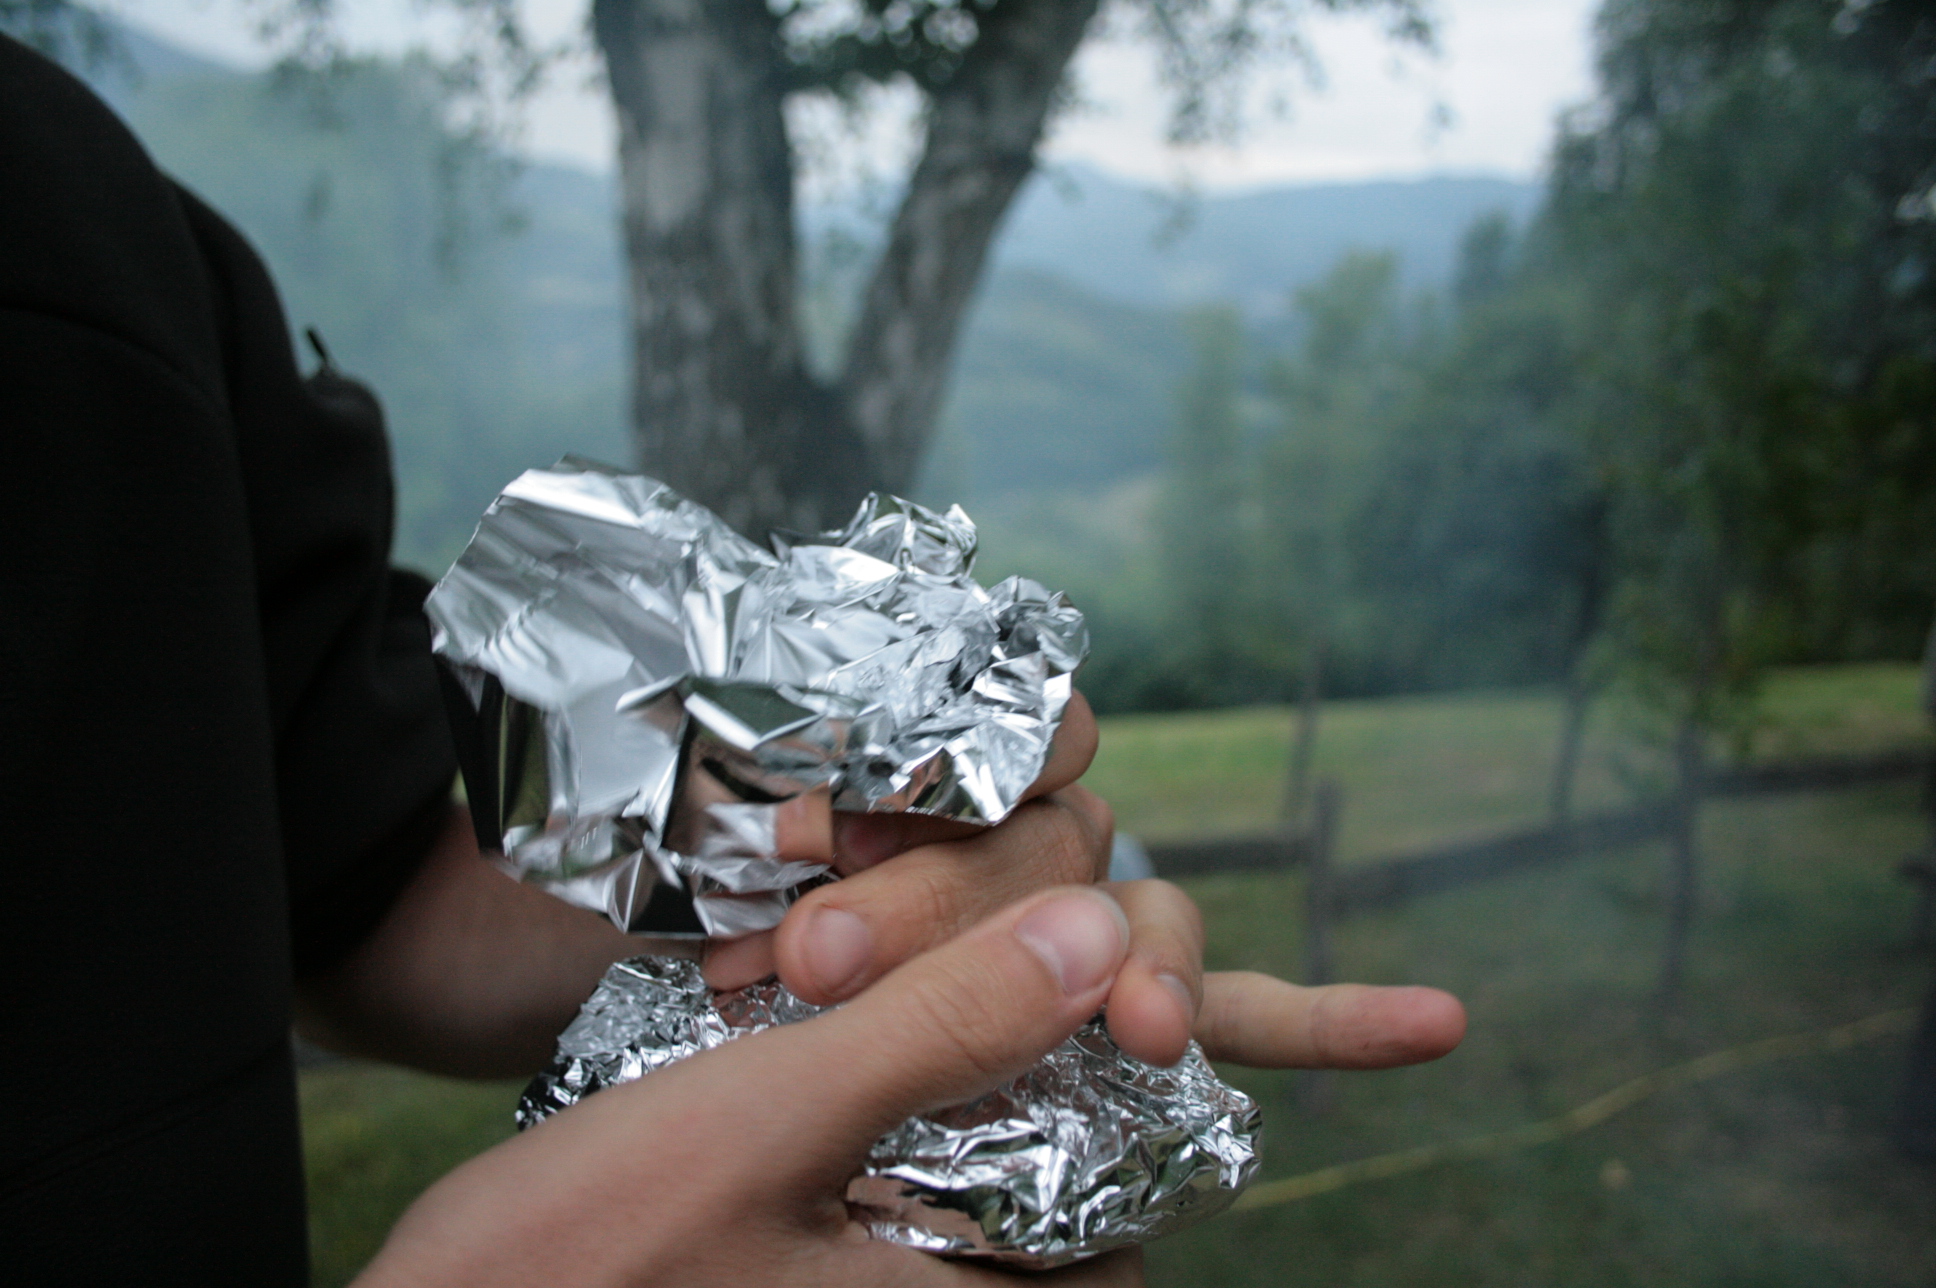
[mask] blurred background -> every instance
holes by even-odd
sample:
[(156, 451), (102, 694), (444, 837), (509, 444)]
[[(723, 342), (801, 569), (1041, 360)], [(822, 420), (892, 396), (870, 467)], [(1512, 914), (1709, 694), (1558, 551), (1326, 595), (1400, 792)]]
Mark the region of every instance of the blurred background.
[[(290, 316), (386, 401), (400, 479), (399, 560), (438, 573), (504, 481), (567, 451), (645, 468), (758, 527), (839, 519), (869, 485), (966, 508), (981, 526), (983, 581), (1020, 571), (1068, 592), (1091, 616), (1095, 652), (1080, 681), (1104, 724), (1093, 783), (1159, 874), (1180, 879), (1206, 910), (1211, 967), (1451, 988), (1473, 1017), (1465, 1047), (1433, 1067), (1335, 1078), (1229, 1072), (1266, 1105), (1266, 1167), (1248, 1208), (1151, 1249), (1154, 1284), (1931, 1284), (1936, 1265), (1936, 1034), (1929, 1030), (1931, 861), (1926, 652), (1936, 577), (1936, 6), (1889, 0), (777, 0), (703, 7), (684, 53), (654, 52), (638, 0), (528, 2), (0, 0), (0, 21), (86, 75), (168, 169), (240, 225), (272, 266)], [(454, 1163), (508, 1134), (517, 1086), (468, 1086), (372, 1066), (326, 1062), (303, 1072), (317, 1282), (346, 1283), (414, 1195)], [(660, 136), (671, 94), (707, 48), (761, 74), (778, 132), (748, 153), (727, 105), (683, 171)], [(700, 469), (726, 422), (784, 476), (749, 510)], [(963, 199), (936, 159), (949, 139), (1001, 139), (965, 162), (982, 196)], [(681, 333), (668, 300), (761, 325)], [(762, 283), (752, 306), (722, 280), (743, 268)], [(998, 102), (989, 73), (1039, 88)], [(666, 392), (674, 368), (710, 393)]]

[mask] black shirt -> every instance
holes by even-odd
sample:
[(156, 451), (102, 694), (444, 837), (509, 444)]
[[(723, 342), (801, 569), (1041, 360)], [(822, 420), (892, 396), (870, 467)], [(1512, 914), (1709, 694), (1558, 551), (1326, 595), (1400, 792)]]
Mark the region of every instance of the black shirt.
[(113, 113), (56, 65), (0, 36), (0, 825), (1, 903), (0, 1272), (21, 1283), (301, 1283), (306, 1273), (299, 1145), (288, 1041), (292, 977), (336, 960), (373, 926), (427, 847), (454, 768), (420, 609), (424, 583), (387, 569), (393, 497), (380, 409), (365, 389), (328, 371), (300, 377), (275, 291), (257, 257), (217, 214), (161, 175)]

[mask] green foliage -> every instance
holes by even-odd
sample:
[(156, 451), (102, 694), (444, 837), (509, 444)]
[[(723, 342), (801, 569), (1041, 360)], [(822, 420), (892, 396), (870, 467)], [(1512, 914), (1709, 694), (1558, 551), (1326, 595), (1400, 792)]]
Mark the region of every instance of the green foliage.
[[(1196, 369), (1181, 385), (1181, 411), (1161, 509), (1162, 606), (1144, 619), (1167, 622), (1158, 648), (1139, 638), (1134, 669), (1118, 662), (1123, 643), (1098, 630), (1097, 660), (1083, 682), (1102, 710), (1218, 705), (1287, 698), (1315, 673), (1332, 693), (1357, 694), (1548, 680), (1567, 674), (1596, 618), (1605, 564), (1601, 502), (1569, 420), (1581, 304), (1577, 290), (1525, 273), (1504, 219), (1487, 217), (1474, 227), (1461, 263), (1453, 311), (1397, 295), (1398, 265), (1391, 253), (1347, 254), (1326, 277), (1294, 293), (1299, 341), (1252, 376), (1248, 342), (1230, 314), (1209, 328), (1199, 319)], [(1240, 428), (1239, 406), (1258, 409)]]
[[(1268, 388), (1283, 420), (1243, 467), (1256, 517), (1246, 535), (1253, 594), (1230, 596), (1213, 631), (1193, 611), (1197, 639), (1244, 640), (1236, 667), (1207, 646), (1175, 654), (1178, 676), (1214, 672), (1231, 681), (1216, 689), (1146, 682), (1141, 695), (1099, 692), (1104, 707), (1160, 694), (1212, 703), (1289, 692), (1292, 655), (1321, 656), (1336, 691), (1364, 692), (1587, 675), (1628, 685), (1670, 727), (1686, 721), (1744, 736), (1754, 723), (1760, 676), (1775, 662), (1914, 656), (1936, 587), (1936, 234), (1936, 27), (1909, 4), (1847, 5), (1820, 0), (1612, 0), (1600, 15), (1602, 101), (1561, 133), (1545, 208), (1522, 238), (1499, 216), (1470, 228), (1448, 305), (1394, 299), (1389, 265), (1360, 254), (1297, 296), (1297, 351), (1272, 365)], [(1188, 605), (1201, 589), (1174, 585), (1170, 597)], [(1173, 470), (1172, 493), (1196, 486)]]
[[(1158, 52), (1160, 78), (1174, 95), (1169, 131), (1172, 140), (1194, 142), (1235, 133), (1245, 112), (1244, 93), (1259, 68), (1288, 61), (1314, 71), (1315, 65), (1301, 30), (1311, 11), (1383, 13), (1391, 40), (1429, 49), (1435, 36), (1424, 0), (1134, 0), (1129, 4), (1142, 35)], [(779, 19), (779, 47), (791, 89), (827, 91), (851, 99), (860, 86), (905, 78), (929, 93), (948, 83), (981, 40), (984, 30), (1018, 9), (1062, 0), (777, 0), (768, 6)]]
[(1504, 221), (1491, 217), (1474, 224), (1456, 280), (1457, 309), (1450, 327), (1418, 352), (1412, 381), (1392, 411), (1385, 456), (1356, 522), (1362, 593), (1376, 604), (1392, 673), (1422, 687), (1509, 683), (1566, 675), (1598, 620), (1605, 565), (1601, 497), (1571, 422), (1583, 304), (1577, 289), (1551, 275), (1529, 275)]
[(112, 29), (97, 12), (67, 0), (0, 0), (0, 30), (53, 58), (70, 60), (83, 66), (97, 66), (111, 58), (115, 52)]
[(1345, 689), (1357, 689), (1364, 679), (1367, 633), (1377, 629), (1365, 614), (1352, 529), (1384, 456), (1391, 410), (1406, 377), (1394, 254), (1348, 254), (1324, 279), (1295, 291), (1292, 301), (1304, 335), (1298, 353), (1272, 363), (1267, 374), (1276, 409), (1276, 430), (1260, 446), (1256, 475), (1259, 487), (1258, 574), (1265, 612), (1291, 647), (1279, 653), (1278, 668), (1282, 675), (1300, 659), (1318, 658), (1329, 673), (1345, 662)]
[(1241, 323), (1234, 310), (1222, 308), (1195, 313), (1185, 320), (1195, 348), (1195, 364), (1178, 393), (1178, 421), (1158, 520), (1166, 583), (1171, 589), (1163, 645), (1176, 658), (1178, 697), (1188, 705), (1228, 703), (1243, 694), (1250, 657), (1242, 632), (1255, 618), (1250, 602), (1245, 448), (1240, 385), (1243, 353)]
[(1585, 444), (1604, 476), (1617, 565), (1609, 637), (1628, 674), (1663, 707), (1711, 724), (1742, 719), (1762, 669), (1775, 659), (1909, 650), (1927, 621), (1936, 525), (1936, 440), (1930, 432), (1932, 288), (1924, 281), (1936, 243), (1916, 204), (1936, 155), (1929, 140), (1931, 35), (1899, 5), (1614, 0), (1601, 15), (1604, 120), (1561, 138), (1549, 206), (1555, 270), (1584, 284), (1590, 322), (1577, 398)]

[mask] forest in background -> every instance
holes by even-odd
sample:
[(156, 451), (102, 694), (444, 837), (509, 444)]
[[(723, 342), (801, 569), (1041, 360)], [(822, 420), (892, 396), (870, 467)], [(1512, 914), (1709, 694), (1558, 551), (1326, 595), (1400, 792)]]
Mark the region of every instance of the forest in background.
[[(1085, 173), (1043, 176), (1019, 204), (967, 329), (943, 426), (916, 494), (930, 503), (964, 502), (984, 527), (984, 576), (1022, 570), (1068, 590), (1095, 618), (1096, 652), (1083, 683), (1101, 710), (1156, 710), (1285, 700), (1310, 689), (1343, 696), (1524, 683), (1634, 681), (1710, 723), (1745, 705), (1768, 663), (1913, 656), (1930, 616), (1925, 211), (1913, 209), (1921, 95), (1902, 42), (1839, 28), (1824, 0), (1755, 7), (1618, 0), (1603, 14), (1603, 104), (1562, 130), (1546, 190), (1482, 179), (1293, 190), (1198, 202), (1181, 236), (1164, 241), (1165, 198)], [(389, 404), (402, 484), (400, 555), (433, 570), (453, 555), (485, 501), (513, 472), (569, 451), (626, 462), (623, 306), (609, 181), (548, 166), (517, 167), (444, 126), (435, 81), (422, 66), (367, 62), (318, 76), (237, 75), (132, 36), (92, 74), (163, 162), (232, 216), (266, 253), (299, 327), (312, 326)], [(817, 347), (833, 352), (872, 230), (861, 213), (808, 211), (805, 302)]]
[(1598, 15), (1600, 97), (1560, 126), (1539, 211), (1523, 227), (1498, 214), (1471, 223), (1447, 291), (1408, 295), (1392, 253), (1355, 251), (1294, 295), (1294, 335), (1261, 345), (1232, 306), (1189, 317), (1194, 357), (1162, 486), (1139, 500), (1151, 591), (1098, 595), (1099, 634), (1116, 641), (1085, 679), (1114, 705), (1152, 709), (1551, 680), (1581, 696), (1621, 684), (1675, 736), (1694, 777), (1706, 734), (1747, 735), (1761, 677), (1775, 664), (1915, 657), (1928, 633), (1936, 574), (1936, 95), (1936, 25), (1910, 4), (1609, 0)]
[[(87, 72), (165, 166), (235, 221), (264, 254), (281, 288), (295, 334), (314, 326), (342, 366), (375, 386), (389, 410), (401, 487), (399, 557), (433, 571), (454, 557), (486, 501), (517, 471), (570, 452), (627, 463), (625, 319), (613, 189), (609, 178), (547, 165), (512, 166), (442, 125), (435, 82), (424, 67), (371, 61), (338, 69), (331, 78), (238, 74), (122, 28), (117, 50)], [(1194, 201), (1178, 226), (1176, 197), (1079, 169), (1042, 176), (1020, 198), (967, 327), (942, 428), (917, 494), (924, 502), (965, 505), (984, 527), (984, 579), (1021, 568), (1135, 624), (1160, 620), (1165, 593), (1149, 564), (1148, 500), (1159, 491), (1177, 428), (1177, 392), (1191, 365), (1188, 310), (1219, 299), (1238, 300), (1247, 337), (1267, 348), (1297, 333), (1290, 293), (1363, 241), (1399, 249), (1405, 290), (1431, 295), (1452, 275), (1464, 225), (1488, 210), (1530, 215), (1537, 190), (1505, 179), (1461, 178), (1280, 190)], [(878, 225), (860, 206), (804, 212), (809, 335), (825, 353), (835, 348)], [(1098, 701), (1117, 709), (1147, 701), (1142, 693), (1104, 689)], [(1117, 646), (1108, 628), (1098, 634), (1099, 679)]]

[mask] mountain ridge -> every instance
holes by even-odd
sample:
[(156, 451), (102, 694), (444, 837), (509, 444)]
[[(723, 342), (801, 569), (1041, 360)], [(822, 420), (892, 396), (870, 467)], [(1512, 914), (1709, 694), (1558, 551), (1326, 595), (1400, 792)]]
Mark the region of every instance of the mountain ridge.
[[(616, 186), (609, 175), (540, 162), (523, 166), (501, 211), (464, 212), (472, 228), (454, 278), (437, 264), (440, 222), (453, 214), (434, 177), (434, 106), (395, 69), (365, 67), (326, 122), (258, 74), (224, 67), (131, 31), (122, 55), (92, 76), (162, 164), (234, 219), (271, 265), (296, 328), (319, 324), (345, 368), (365, 375), (390, 405), (397, 447), (403, 553), (428, 567), (450, 557), (495, 489), (519, 470), (571, 450), (615, 460), (628, 454), (626, 298)], [(1093, 171), (1061, 165), (1034, 176), (1016, 203), (966, 318), (940, 428), (918, 492), (975, 506), (1020, 493), (1092, 494), (1162, 468), (1174, 415), (1173, 390), (1189, 364), (1179, 310), (1216, 300), (1236, 301), (1250, 317), (1260, 350), (1285, 342), (1289, 294), (1353, 249), (1392, 248), (1402, 256), (1407, 292), (1442, 290), (1470, 219), (1496, 208), (1523, 219), (1538, 196), (1528, 184), (1474, 177), (1295, 186), (1200, 199), (1187, 226), (1164, 240), (1165, 194)], [(804, 211), (802, 312), (826, 359), (837, 339), (845, 291), (814, 282), (815, 238), (868, 235), (854, 211)], [(843, 270), (849, 289), (867, 262), (864, 245)], [(521, 232), (498, 226), (513, 213)]]

